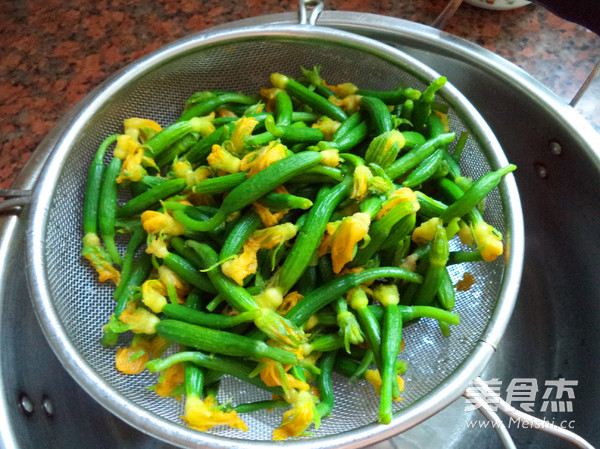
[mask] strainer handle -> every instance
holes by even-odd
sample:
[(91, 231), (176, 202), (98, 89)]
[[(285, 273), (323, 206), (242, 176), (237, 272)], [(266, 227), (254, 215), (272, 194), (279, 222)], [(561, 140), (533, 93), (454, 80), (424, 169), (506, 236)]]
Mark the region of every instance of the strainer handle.
[(27, 190), (11, 189), (0, 189), (0, 198), (6, 198), (0, 202), (0, 214), (9, 213), (14, 213), (16, 212), (15, 208), (29, 204), (31, 201), (31, 197), (32, 191)]
[(592, 445), (581, 437), (573, 432), (523, 412), (517, 410), (508, 403), (501, 399), (499, 395), (494, 391), (478, 376), (472, 383), (476, 388), (477, 394), (474, 394), (468, 390), (463, 395), (492, 423), (494, 428), (498, 434), (505, 448), (510, 449), (517, 449), (506, 427), (498, 415), (490, 405), (491, 403), (512, 419), (522, 423), (528, 424), (528, 428), (540, 430), (556, 436), (572, 443), (578, 447), (584, 449), (595, 449)]
[(316, 25), (316, 21), (319, 15), (324, 9), (324, 3), (319, 0), (299, 0), (299, 23), (303, 25)]

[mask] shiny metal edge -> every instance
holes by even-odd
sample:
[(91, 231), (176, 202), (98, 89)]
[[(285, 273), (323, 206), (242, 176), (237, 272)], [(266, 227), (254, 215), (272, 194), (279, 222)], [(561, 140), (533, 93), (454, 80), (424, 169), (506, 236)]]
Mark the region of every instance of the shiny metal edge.
[[(66, 113), (41, 141), (13, 183), (12, 188), (30, 191), (34, 189), (37, 179), (43, 168), (46, 161), (68, 122), (72, 121), (73, 113)], [(0, 322), (5, 323), (6, 321), (3, 316), (4, 310), (2, 306), (5, 297), (5, 287), (9, 281), (6, 277), (7, 267), (17, 228), (26, 225), (26, 216), (8, 214), (0, 215)], [(0, 447), (7, 449), (19, 448), (18, 442), (14, 434), (10, 431), (11, 427), (10, 418), (11, 414), (9, 410), (15, 406), (17, 398), (9, 395), (14, 392), (8, 390), (5, 384), (6, 377), (3, 372), (4, 366), (0, 362), (0, 428), (4, 429), (0, 434)], [(4, 348), (0, 345), (0, 361)], [(26, 215), (26, 208), (20, 212)]]
[[(28, 263), (31, 267), (29, 279), (30, 290), (40, 293), (35, 296), (34, 307), (43, 331), (64, 366), (81, 386), (105, 407), (141, 431), (148, 432), (173, 444), (198, 443), (198, 434), (150, 413), (118, 394), (86, 364), (78, 364), (79, 356), (66, 335), (60, 328), (57, 312), (53, 307), (44, 264), (43, 246), (36, 244), (44, 241), (45, 229), (49, 209), (59, 175), (70, 147), (95, 111), (119, 90), (151, 70), (157, 64), (190, 52), (198, 45), (210, 45), (233, 39), (264, 38), (268, 36), (308, 37), (333, 39), (343, 43), (374, 48), (384, 56), (394, 59), (400, 57), (414, 62), (418, 69), (414, 75), (431, 80), (439, 75), (398, 50), (370, 39), (336, 30), (306, 26), (267, 25), (263, 26), (213, 33), (203, 33), (183, 39), (156, 51), (121, 70), (91, 93), (78, 106), (79, 111), (76, 118), (61, 138), (40, 178), (34, 197), (34, 205), (29, 221), (28, 240)], [(347, 437), (323, 438), (285, 443), (305, 447), (339, 447), (342, 441), (367, 443), (383, 440), (402, 432), (424, 420), (458, 398), (472, 379), (482, 371), (490, 356), (486, 354), (487, 344), (478, 346), (461, 367), (460, 371), (448, 379), (454, 387), (445, 383), (413, 406), (397, 413), (392, 424), (383, 431), (380, 425), (368, 426), (348, 433)], [(472, 116), (479, 118), (469, 124), (479, 136), (487, 135), (489, 129), (481, 117), (451, 85), (441, 92), (457, 110), (469, 110)], [(202, 439), (215, 447), (230, 447), (235, 442), (230, 439), (206, 434)], [(265, 443), (258, 441), (235, 441), (236, 447), (255, 447)], [(505, 327), (510, 317), (510, 312), (496, 318), (507, 321), (500, 326)], [(498, 154), (499, 144), (491, 137), (489, 142)], [(164, 429), (159, 434), (155, 433), (156, 428)], [(57, 352), (56, 347), (63, 349)]]

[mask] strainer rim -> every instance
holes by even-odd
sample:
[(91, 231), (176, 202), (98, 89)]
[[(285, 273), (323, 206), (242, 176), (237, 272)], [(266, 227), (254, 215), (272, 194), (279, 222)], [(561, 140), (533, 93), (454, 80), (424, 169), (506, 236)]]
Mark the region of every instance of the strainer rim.
[[(67, 370), (84, 389), (106, 408), (138, 429), (174, 444), (185, 444), (200, 440), (217, 447), (252, 447), (268, 443), (263, 441), (236, 440), (229, 438), (195, 432), (145, 410), (116, 391), (90, 367), (80, 356), (63, 329), (52, 301), (46, 275), (43, 245), (49, 210), (58, 178), (70, 149), (89, 117), (119, 90), (155, 68), (156, 64), (165, 63), (203, 45), (217, 45), (231, 39), (257, 38), (301, 37), (332, 39), (338, 43), (360, 45), (379, 55), (411, 62), (411, 74), (431, 80), (439, 76), (436, 72), (399, 50), (362, 36), (321, 26), (293, 25), (264, 25), (210, 33), (198, 33), (170, 44), (125, 67), (95, 89), (78, 106), (73, 120), (56, 145), (41, 176), (34, 194), (28, 229), (28, 278), (37, 317), (51, 347)], [(480, 342), (446, 381), (420, 400), (396, 414), (391, 426), (382, 426), (375, 423), (347, 432), (345, 438), (335, 435), (308, 440), (301, 440), (284, 443), (306, 447), (340, 447), (340, 442), (373, 443), (407, 430), (443, 408), (460, 396), (470, 381), (483, 370), (494, 350), (490, 345)], [(504, 157), (499, 144), (480, 115), (453, 86), (447, 85), (443, 90), (444, 96), (458, 102), (460, 112), (468, 111), (467, 117), (476, 120), (467, 122), (480, 139), (485, 135), (492, 154), (501, 156), (491, 162), (498, 163)], [(485, 336), (495, 327), (505, 328), (516, 299), (515, 283), (507, 294), (514, 294), (513, 298), (502, 297), (507, 301), (503, 307), (509, 313), (496, 314), (495, 321), (489, 320)], [(514, 256), (506, 265), (505, 272), (514, 280), (520, 277), (520, 273), (517, 248), (512, 248), (516, 241), (511, 238), (511, 248)], [(511, 174), (500, 188), (508, 189), (509, 195), (517, 192)], [(401, 420), (412, 413), (408, 424), (400, 425)], [(175, 429), (175, 434), (162, 430), (158, 435), (155, 429)], [(176, 433), (181, 439), (174, 438)]]

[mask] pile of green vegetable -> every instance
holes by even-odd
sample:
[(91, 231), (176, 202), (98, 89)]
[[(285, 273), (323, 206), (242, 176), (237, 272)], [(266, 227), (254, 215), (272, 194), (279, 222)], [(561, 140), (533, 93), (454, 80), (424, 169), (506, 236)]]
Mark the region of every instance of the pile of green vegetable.
[[(400, 400), (405, 363), (399, 361), (403, 324), (423, 318), (438, 320), (442, 333), (460, 322), (454, 309), (455, 289), (447, 268), (453, 263), (491, 261), (503, 253), (501, 235), (481, 217), (484, 197), (516, 166), (511, 165), (473, 180), (462, 176), (459, 163), (468, 135), (457, 136), (448, 129), (447, 105), (435, 102), (436, 91), (446, 84), (442, 76), (421, 92), (405, 86), (389, 92), (363, 90), (351, 84), (327, 85), (315, 67), (296, 81), (282, 74), (272, 74), (271, 84), (256, 96), (224, 91), (197, 92), (189, 98), (179, 119), (165, 128), (145, 118), (131, 118), (124, 121), (124, 132), (108, 137), (101, 145), (90, 168), (84, 208), (83, 256), (96, 268), (100, 281), (115, 281), (115, 310), (104, 329), (103, 344), (119, 346), (115, 360), (117, 370), (133, 375), (145, 370), (162, 373), (154, 389), (160, 396), (185, 396), (185, 422), (202, 431), (221, 425), (247, 430), (239, 414), (278, 407), (288, 408), (272, 438), (278, 440), (298, 436), (330, 414), (335, 405), (331, 373), (336, 370), (352, 380), (367, 379), (381, 396), (379, 422), (391, 422), (393, 400)], [(222, 375), (234, 376), (274, 394), (274, 400), (245, 404), (219, 404), (216, 397)], [(449, 240), (456, 237), (473, 248), (469, 251), (449, 251)], [(117, 234), (130, 235), (123, 255), (114, 241)], [(127, 188), (132, 198), (119, 207), (118, 192)], [(107, 167), (103, 161), (114, 143), (113, 157)], [(163, 358), (166, 348), (178, 347), (174, 354)], [(125, 345), (121, 334), (133, 336)]]

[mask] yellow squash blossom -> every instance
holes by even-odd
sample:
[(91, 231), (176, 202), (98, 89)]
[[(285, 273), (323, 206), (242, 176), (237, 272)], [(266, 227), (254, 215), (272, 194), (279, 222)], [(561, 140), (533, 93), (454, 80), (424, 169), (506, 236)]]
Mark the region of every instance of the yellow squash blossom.
[(269, 227), (255, 231), (251, 235), (244, 244), (242, 248), (242, 253), (229, 260), (225, 261), (221, 266), (222, 272), (233, 280), (239, 285), (243, 285), (243, 279), (257, 270), (257, 252), (261, 249), (271, 249), (288, 240), (294, 238), (297, 232), (297, 227), (292, 223), (285, 223), (283, 224)]
[(167, 245), (165, 241), (165, 237), (182, 235), (184, 231), (184, 226), (173, 218), (169, 214), (151, 210), (147, 210), (142, 213), (141, 218), (142, 225), (144, 229), (148, 234), (148, 241), (146, 253), (155, 255), (160, 258), (164, 258), (168, 253)]
[(437, 228), (441, 225), (441, 220), (437, 217), (433, 217), (419, 226), (415, 228), (412, 234), (412, 241), (420, 245), (425, 244), (433, 240)]
[(168, 285), (172, 285), (175, 288), (179, 302), (182, 304), (189, 291), (189, 286), (173, 271), (165, 265), (161, 265), (158, 269), (158, 273), (159, 279), (166, 289)]
[(139, 142), (143, 143), (162, 130), (162, 127), (156, 122), (148, 119), (136, 118), (129, 118), (124, 121), (124, 133)]
[(142, 284), (142, 302), (155, 313), (160, 313), (167, 302), (166, 295), (167, 295), (167, 291), (164, 285), (159, 280), (153, 279), (149, 279)]
[(276, 97), (278, 93), (284, 91), (284, 90), (278, 87), (271, 88), (261, 88), (260, 95), (267, 100), (265, 107), (265, 110), (268, 112), (274, 111), (276, 108)]
[(288, 155), (288, 150), (286, 146), (277, 141), (272, 141), (266, 146), (258, 150), (249, 153), (242, 159), (239, 170), (248, 172), (247, 177), (250, 178), (275, 162), (284, 158)]
[(392, 193), (390, 197), (382, 206), (382, 207), (378, 213), (377, 220), (384, 216), (392, 209), (399, 204), (404, 201), (410, 201), (413, 206), (413, 212), (417, 212), (420, 208), (417, 196), (413, 190), (407, 187), (404, 187), (399, 189)]
[(304, 391), (309, 391), (310, 387), (308, 383), (298, 379), (287, 372), (291, 369), (291, 365), (284, 365), (271, 359), (264, 359), (260, 361), (266, 366), (260, 371), (260, 377), (267, 386), (272, 387), (281, 386), (286, 391), (292, 389)]
[(225, 425), (231, 428), (247, 431), (248, 427), (239, 417), (236, 411), (225, 412), (220, 409), (213, 396), (208, 396), (203, 400), (198, 397), (191, 397), (186, 398), (185, 409), (185, 416), (181, 416), (183, 420), (189, 423), (190, 427), (204, 432), (213, 428), (213, 427)]
[(151, 210), (147, 210), (142, 213), (141, 218), (142, 225), (145, 231), (149, 234), (165, 234), (171, 236), (175, 236), (182, 235), (185, 229), (183, 225), (175, 220), (175, 219), (166, 213)]
[(258, 121), (252, 117), (243, 117), (236, 121), (231, 137), (231, 146), (230, 150), (234, 155), (239, 155), (243, 149), (245, 145), (245, 141), (246, 137), (250, 135), (254, 129), (258, 125)]
[(317, 128), (322, 132), (324, 136), (324, 140), (329, 141), (333, 140), (333, 136), (337, 130), (341, 125), (341, 123), (337, 121), (333, 120), (328, 117), (324, 116), (312, 125), (313, 128)]
[(470, 245), (474, 243), (474, 237), (471, 229), (465, 222), (461, 221), (459, 223), (458, 237), (459, 236), (461, 243), (465, 244), (466, 245)]
[[(331, 257), (334, 273), (340, 273), (345, 264), (349, 262), (354, 258), (355, 252), (355, 245), (363, 239), (367, 235), (370, 224), (370, 215), (367, 213), (362, 213), (358, 212), (349, 217), (345, 217), (337, 227), (330, 239), (331, 253)], [(329, 233), (329, 228), (326, 232)]]
[(336, 167), (340, 164), (340, 160), (339, 153), (337, 149), (330, 149), (321, 151), (322, 158), (320, 164), (331, 167)]
[(372, 174), (368, 167), (364, 165), (360, 165), (354, 170), (353, 177), (353, 189), (350, 196), (352, 199), (356, 199), (362, 201), (368, 190), (369, 184), (372, 177)]
[(360, 109), (360, 101), (362, 96), (354, 94), (346, 96), (342, 99), (336, 98), (331, 95), (328, 100), (344, 110), (349, 116)]
[(299, 301), (303, 299), (303, 295), (296, 291), (294, 291), (289, 293), (284, 297), (282, 302), (280, 306), (278, 307), (277, 311), (280, 315), (285, 316)]
[(156, 331), (156, 325), (161, 321), (158, 317), (143, 307), (136, 307), (133, 303), (120, 313), (119, 320), (121, 322), (128, 325), (130, 330), (137, 334), (154, 334)]
[(145, 369), (145, 365), (149, 358), (148, 352), (141, 346), (131, 346), (133, 347), (119, 348), (117, 350), (115, 360), (115, 366), (117, 370), (123, 373), (132, 375), (141, 373)]
[(115, 359), (115, 366), (117, 370), (126, 374), (136, 374), (140, 373), (145, 369), (145, 365), (150, 358), (157, 358), (161, 356), (164, 351), (171, 343), (161, 337), (156, 336), (152, 338), (135, 338), (130, 347), (118, 348)]
[(283, 418), (282, 423), (273, 433), (272, 439), (277, 441), (284, 440), (291, 437), (295, 437), (303, 433), (312, 423), (318, 416), (315, 409), (314, 400), (313, 396), (307, 391), (300, 391), (295, 394), (293, 401), (287, 401), (292, 403), (292, 409), (285, 412)]
[(254, 210), (259, 216), (262, 222), (265, 227), (270, 227), (274, 226), (284, 217), (288, 210), (284, 210), (273, 212), (268, 208), (259, 202), (254, 202), (252, 206)]
[[(377, 394), (380, 394), (382, 384), (382, 380), (380, 374), (378, 370), (367, 370), (365, 373), (365, 378), (375, 389)], [(404, 391), (404, 380), (399, 376), (397, 376), (398, 383), (400, 391)], [(402, 398), (395, 398), (396, 401), (402, 401)]]
[(153, 387), (155, 393), (162, 397), (166, 397), (170, 395), (177, 386), (184, 382), (185, 376), (185, 372), (184, 368), (183, 363), (177, 363), (168, 367), (165, 371), (161, 376), (158, 383)]
[(230, 174), (240, 172), (240, 159), (233, 155), (228, 151), (220, 145), (214, 144), (212, 148), (211, 152), (207, 158), (209, 165), (217, 170)]
[(348, 96), (353, 95), (358, 91), (358, 87), (354, 84), (347, 82), (349, 83), (344, 83), (337, 85), (326, 85), (329, 89), (335, 93), (339, 98), (344, 98)]
[(82, 256), (90, 262), (99, 275), (99, 281), (102, 282), (109, 280), (113, 281), (118, 285), (120, 281), (120, 273), (112, 264), (110, 257), (106, 251), (102, 246), (100, 239), (96, 233), (88, 233), (84, 236), (83, 241)]
[(493, 227), (482, 220), (474, 225), (472, 230), (477, 247), (480, 251), (484, 261), (489, 262), (494, 260), (503, 253), (502, 235)]
[(121, 171), (117, 179), (117, 183), (121, 183), (124, 181), (136, 182), (141, 180), (143, 176), (147, 173), (143, 165), (154, 166), (154, 161), (144, 155), (144, 147), (137, 141), (125, 133), (117, 138), (117, 143), (114, 152), (114, 156), (123, 160)]

